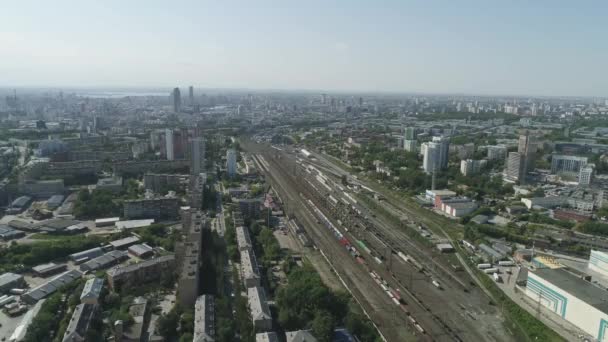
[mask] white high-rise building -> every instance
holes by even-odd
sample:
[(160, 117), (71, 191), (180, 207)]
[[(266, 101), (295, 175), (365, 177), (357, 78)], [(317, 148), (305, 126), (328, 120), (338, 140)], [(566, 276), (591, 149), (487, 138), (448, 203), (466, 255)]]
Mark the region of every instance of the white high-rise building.
[(197, 175), (205, 171), (205, 140), (202, 138), (193, 138), (191, 141), (191, 158), (192, 156), (191, 163), (191, 172), (193, 175)]
[(174, 145), (173, 130), (171, 129), (166, 129), (165, 132), (165, 138), (166, 156), (167, 160), (173, 160), (175, 159), (174, 154)]
[(427, 142), (422, 144), (423, 164), (423, 168), (426, 173), (431, 173), (434, 171), (439, 171), (447, 168), (449, 154), (449, 139), (444, 137), (434, 137), (432, 142)]
[(236, 151), (233, 149), (228, 149), (226, 157), (227, 161), (226, 163), (227, 173), (230, 178), (233, 178), (236, 174), (237, 164)]
[(581, 168), (578, 177), (578, 181), (579, 185), (586, 186), (590, 185), (593, 178), (594, 172), (595, 164), (586, 164), (585, 166)]

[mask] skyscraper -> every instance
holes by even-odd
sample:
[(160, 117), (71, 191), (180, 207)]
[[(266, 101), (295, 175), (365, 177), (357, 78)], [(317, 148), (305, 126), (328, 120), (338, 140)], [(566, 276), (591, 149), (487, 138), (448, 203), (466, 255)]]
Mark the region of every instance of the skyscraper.
[(422, 144), (423, 162), (423, 168), (426, 173), (432, 173), (435, 171), (439, 171), (447, 168), (448, 163), (449, 143), (449, 138), (443, 137), (434, 137), (432, 142), (427, 142)]
[(203, 138), (193, 138), (191, 141), (191, 150), (192, 154), (191, 159), (191, 175), (197, 175), (205, 171), (205, 142)]
[(179, 88), (175, 87), (172, 93), (173, 101), (173, 106), (174, 112), (179, 113), (181, 109), (181, 97)]
[(190, 106), (193, 106), (194, 104), (194, 93), (193, 86), (189, 86), (189, 102)]
[(518, 148), (518, 152), (521, 158), (521, 163), (520, 168), (521, 168), (519, 181), (521, 183), (525, 182), (525, 177), (528, 173), (534, 169), (534, 163), (538, 146), (536, 141), (534, 141), (534, 137), (531, 136), (529, 131), (526, 131), (525, 134), (520, 135), (519, 140)]
[(508, 157), (506, 162), (505, 173), (505, 180), (512, 182), (520, 181), (523, 177), (522, 172), (522, 155), (518, 152), (509, 152)]
[(226, 165), (228, 177), (233, 178), (236, 174), (236, 165), (237, 160), (236, 155), (236, 151), (233, 149), (228, 149), (227, 152), (226, 158), (227, 160)]
[(413, 127), (406, 127), (404, 131), (404, 138), (403, 145), (405, 150), (409, 152), (415, 152), (417, 147), (417, 144), (415, 134), (415, 128)]
[(415, 128), (413, 127), (406, 127), (404, 131), (404, 136), (405, 140), (415, 140)]
[(175, 159), (174, 154), (174, 144), (173, 129), (166, 128), (165, 133), (165, 144), (166, 154), (167, 160), (173, 160)]

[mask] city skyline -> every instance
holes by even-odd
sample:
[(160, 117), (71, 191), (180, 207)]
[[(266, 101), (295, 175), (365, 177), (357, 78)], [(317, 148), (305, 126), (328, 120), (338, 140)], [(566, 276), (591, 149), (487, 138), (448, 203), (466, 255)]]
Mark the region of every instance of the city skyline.
[(117, 11), (112, 6), (64, 1), (52, 6), (23, 2), (9, 4), (0, 16), (6, 28), (0, 30), (0, 71), (3, 75), (0, 86), (13, 87), (167, 87), (176, 84), (198, 88), (304, 90), (319, 90), (341, 92), (557, 96), (604, 96), (608, 95), (607, 72), (603, 65), (608, 49), (592, 42), (601, 42), (608, 30), (601, 22), (606, 4), (598, 2), (579, 4), (573, 9), (564, 2), (489, 5), (472, 1), (464, 5), (440, 2), (428, 5), (417, 2), (404, 3), (389, 1), (371, 4), (360, 2), (313, 2), (277, 5), (266, 2), (255, 5), (237, 1), (229, 4), (189, 3), (178, 9), (159, 2), (132, 2)]

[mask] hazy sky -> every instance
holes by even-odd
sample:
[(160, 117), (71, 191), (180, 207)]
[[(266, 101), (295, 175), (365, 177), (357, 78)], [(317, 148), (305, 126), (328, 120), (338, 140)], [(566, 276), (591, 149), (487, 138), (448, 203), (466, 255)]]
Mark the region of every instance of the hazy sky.
[(0, 86), (183, 86), (240, 88), (426, 92), (494, 94), (569, 95), (608, 96), (608, 1), (512, 0), (380, 1), (332, 0), (264, 1), (260, 0), (180, 1), (162, 0), (50, 1), (5, 0), (0, 7)]

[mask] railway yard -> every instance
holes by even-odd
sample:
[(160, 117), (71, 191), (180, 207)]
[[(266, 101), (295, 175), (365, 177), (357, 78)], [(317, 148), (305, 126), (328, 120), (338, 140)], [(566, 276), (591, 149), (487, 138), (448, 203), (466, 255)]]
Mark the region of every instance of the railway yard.
[(433, 236), (425, 241), (411, 232), (416, 230), (423, 231), (429, 219), (403, 209), (386, 201), (381, 202), (385, 209), (395, 213), (402, 219), (398, 223), (379, 214), (368, 201), (361, 200), (364, 193), (373, 194), (373, 190), (356, 181), (346, 185), (341, 182), (343, 171), (323, 158), (312, 158), (300, 155), (297, 151), (257, 144), (247, 141), (242, 144), (281, 198), (286, 213), (301, 225), (317, 247), (322, 251), (344, 284), (376, 325), (386, 341), (418, 340), (437, 341), (509, 341), (517, 339), (504, 323), (504, 318), (499, 309), (464, 270), (455, 254), (443, 254), (435, 247), (435, 243), (448, 240)]

